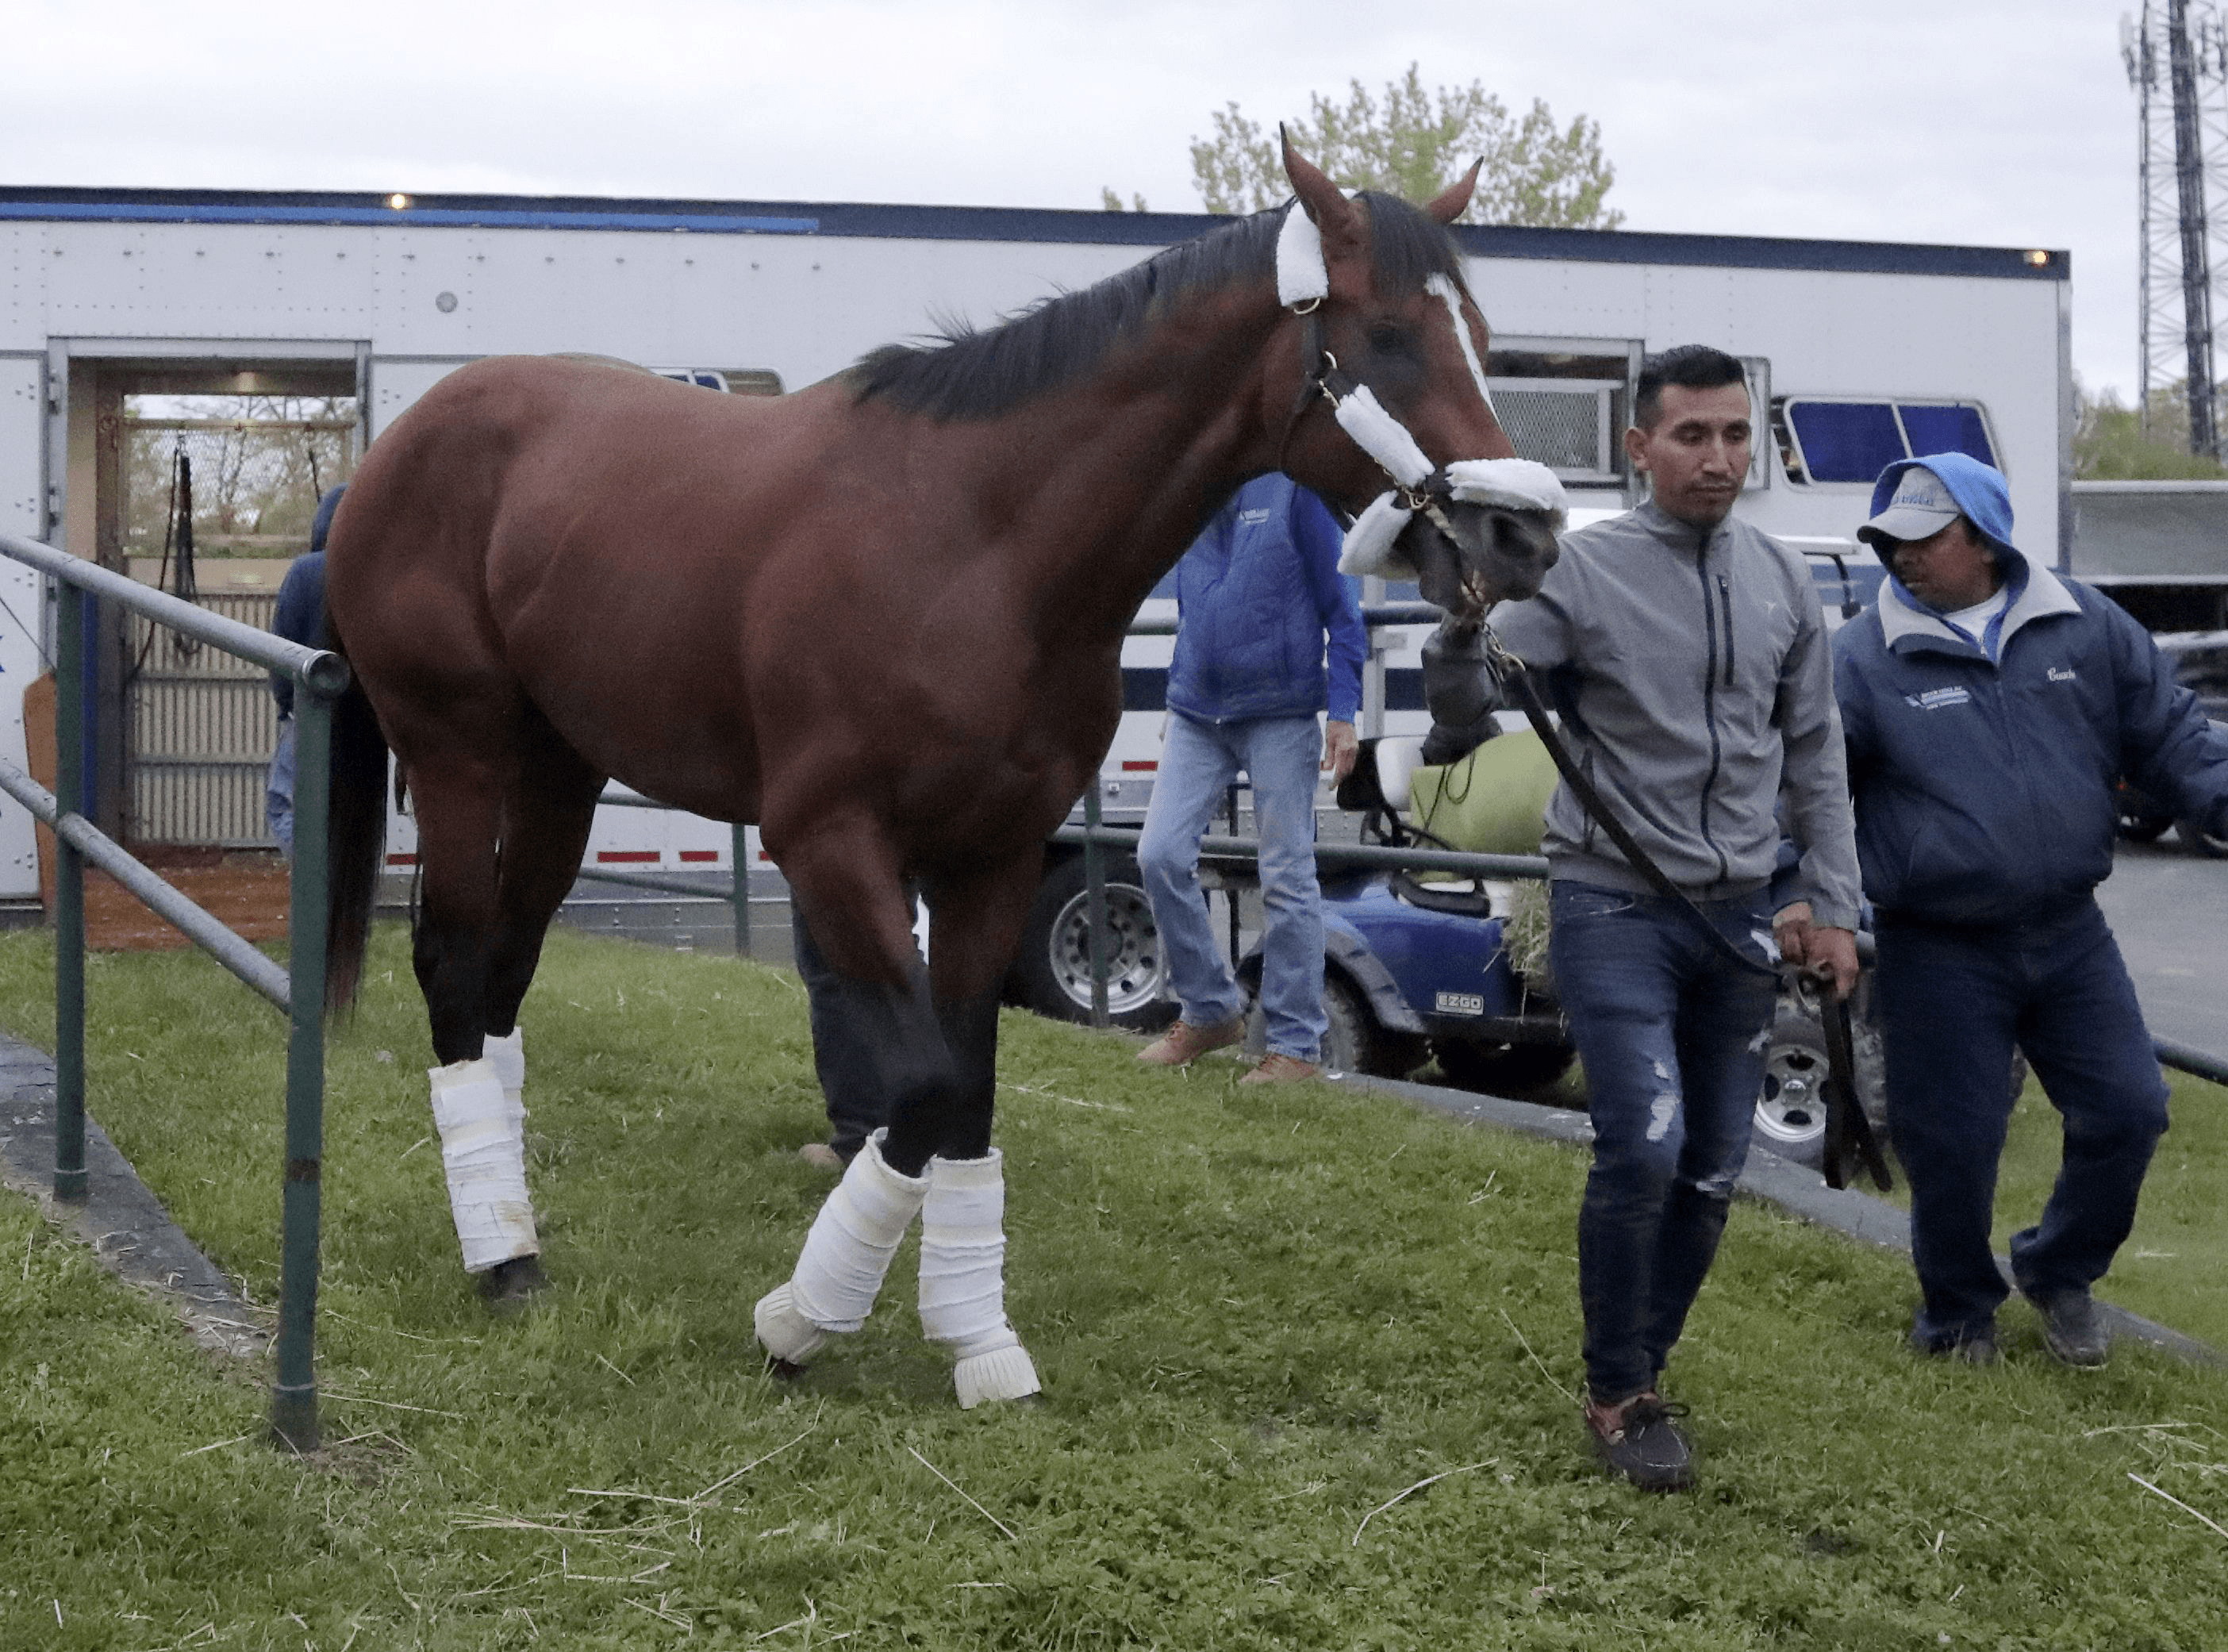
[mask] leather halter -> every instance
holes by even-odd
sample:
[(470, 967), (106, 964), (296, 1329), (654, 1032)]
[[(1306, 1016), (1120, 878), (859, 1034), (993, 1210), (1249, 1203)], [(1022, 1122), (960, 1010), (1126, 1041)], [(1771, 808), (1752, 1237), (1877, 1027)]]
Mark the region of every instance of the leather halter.
[[(1322, 298), (1317, 298), (1290, 307), (1301, 322), (1302, 383), (1283, 429), (1277, 451), (1277, 469), (1283, 471), (1288, 447), (1300, 422), (1320, 399), (1335, 408), (1362, 387), (1362, 381), (1346, 372), (1328, 349), (1322, 316)], [(1453, 489), (1443, 464), (1416, 485), (1411, 487), (1387, 471), (1402, 507), (1425, 514), (1451, 541), (1456, 533), (1441, 507), (1453, 497)], [(1373, 456), (1381, 471), (1386, 466)]]

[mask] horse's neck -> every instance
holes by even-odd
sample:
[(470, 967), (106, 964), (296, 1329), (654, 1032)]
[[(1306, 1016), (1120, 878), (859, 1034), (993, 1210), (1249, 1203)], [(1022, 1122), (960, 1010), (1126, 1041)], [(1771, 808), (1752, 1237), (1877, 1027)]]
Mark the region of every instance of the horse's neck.
[(1266, 285), (1245, 284), (1195, 294), (1117, 351), (1089, 381), (1032, 404), (1008, 419), (1004, 463), (1028, 478), (1016, 518), (1033, 552), (1037, 611), (1060, 616), (1060, 628), (1074, 642), (1117, 643), (1137, 606), (1240, 483), (1273, 464), (1273, 434), (1262, 427), (1264, 350), (1279, 317)]

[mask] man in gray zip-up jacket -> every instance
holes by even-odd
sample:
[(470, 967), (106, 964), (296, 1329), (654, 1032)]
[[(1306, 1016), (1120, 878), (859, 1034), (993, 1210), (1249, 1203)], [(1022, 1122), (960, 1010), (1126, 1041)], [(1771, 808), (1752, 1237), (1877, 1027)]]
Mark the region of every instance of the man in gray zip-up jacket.
[[(1830, 976), (1837, 994), (1853, 983), (1859, 876), (1831, 660), (1820, 602), (1803, 560), (1730, 514), (1749, 470), (1752, 426), (1745, 375), (1735, 357), (1690, 346), (1651, 360), (1641, 377), (1625, 451), (1654, 496), (1636, 510), (1571, 534), (1537, 598), (1495, 610), (1491, 623), (1508, 648), (1543, 676), (1579, 765), (1643, 849), (1754, 968), (1740, 968), (1628, 862), (1564, 786), (1546, 810), (1553, 974), (1585, 1071), (1596, 1146), (1578, 1226), (1590, 1428), (1611, 1469), (1651, 1489), (1687, 1483), (1689, 1450), (1657, 1393), (1661, 1371), (1713, 1258), (1746, 1150), (1776, 995), (1772, 948)], [(1425, 649), (1425, 686), (1438, 753), (1474, 730), (1492, 692), (1476, 663), (1476, 639), (1444, 630)], [(1789, 829), (1801, 851), (1799, 899), (1773, 913), (1768, 892), (1782, 834), (1775, 809), (1783, 793)]]

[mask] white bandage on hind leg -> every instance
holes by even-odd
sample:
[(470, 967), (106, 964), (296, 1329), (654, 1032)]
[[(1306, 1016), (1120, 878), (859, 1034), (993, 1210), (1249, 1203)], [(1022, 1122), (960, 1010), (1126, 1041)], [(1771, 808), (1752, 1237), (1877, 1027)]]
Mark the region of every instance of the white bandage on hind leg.
[(822, 1207), (808, 1235), (791, 1278), (760, 1300), (753, 1315), (758, 1338), (771, 1355), (791, 1363), (800, 1363), (823, 1346), (829, 1334), (857, 1331), (869, 1314), (896, 1249), (930, 1190), (930, 1178), (901, 1176), (886, 1163), (880, 1150), (887, 1131), (878, 1130), (868, 1139)]
[(490, 1034), (483, 1036), (483, 1057), (493, 1064), (509, 1101), (521, 1108), (520, 1117), (523, 1117), (522, 1091), (525, 1074), (525, 1064), (522, 1047), (522, 1028), (515, 1026), (512, 1034), (501, 1038)]
[(538, 1254), (539, 1246), (524, 1177), (522, 1110), (507, 1097), (496, 1064), (484, 1057), (429, 1070), (432, 1110), (440, 1140), (453, 1217), (467, 1272), (483, 1272), (508, 1260)]
[(923, 1207), (919, 1311), (925, 1336), (952, 1345), (957, 1354), (954, 1384), (962, 1409), (970, 1409), (983, 1401), (1017, 1399), (1040, 1391), (1034, 1365), (1007, 1317), (1004, 1303), (1002, 1215), (1004, 1201), (1002, 1153), (994, 1149), (986, 1157), (970, 1160), (932, 1159), (929, 1168), (930, 1189)]

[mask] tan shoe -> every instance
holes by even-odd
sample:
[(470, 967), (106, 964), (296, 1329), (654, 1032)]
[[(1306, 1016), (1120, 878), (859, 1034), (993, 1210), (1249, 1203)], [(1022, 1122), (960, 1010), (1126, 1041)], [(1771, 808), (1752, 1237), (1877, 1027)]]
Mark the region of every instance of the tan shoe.
[(1323, 1071), (1320, 1064), (1303, 1060), (1282, 1053), (1271, 1052), (1257, 1066), (1240, 1078), (1239, 1084), (1259, 1084), (1307, 1081), (1320, 1079)]
[(846, 1168), (845, 1161), (832, 1146), (824, 1143), (808, 1143), (798, 1149), (798, 1156), (808, 1165), (816, 1169), (842, 1173)]
[(1209, 1052), (1239, 1043), (1245, 1035), (1245, 1021), (1242, 1015), (1210, 1027), (1201, 1028), (1180, 1020), (1158, 1040), (1140, 1052), (1136, 1059), (1143, 1064), (1168, 1066), (1184, 1066)]

